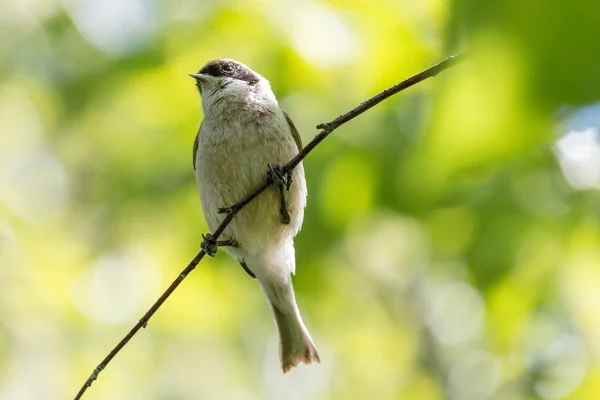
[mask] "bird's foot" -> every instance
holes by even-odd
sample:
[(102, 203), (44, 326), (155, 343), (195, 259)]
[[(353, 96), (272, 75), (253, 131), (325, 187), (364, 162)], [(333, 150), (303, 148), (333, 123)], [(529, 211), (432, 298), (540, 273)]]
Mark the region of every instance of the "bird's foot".
[(268, 164), (268, 175), (270, 180), (279, 188), (280, 196), (280, 219), (283, 224), (289, 224), (291, 220), (288, 207), (286, 202), (284, 190), (286, 189), (289, 191), (292, 183), (291, 172), (284, 173), (282, 166), (278, 164), (273, 167), (271, 164)]
[(276, 164), (275, 167), (268, 163), (268, 174), (269, 178), (275, 185), (280, 186), (287, 186), (286, 178), (286, 174), (283, 172), (283, 168), (280, 164)]
[(232, 206), (233, 207), (223, 207), (218, 209), (218, 213), (222, 214), (235, 215), (235, 214), (238, 210), (234, 209), (236, 208)]
[(216, 254), (218, 250), (217, 242), (213, 237), (211, 234), (204, 235), (204, 233), (202, 236), (203, 240), (201, 244), (201, 249), (208, 255), (212, 257), (214, 257)]
[(283, 185), (288, 192), (290, 190), (293, 182), (292, 175), (292, 171), (288, 171), (284, 173), (283, 168), (279, 163), (274, 166), (268, 163), (268, 174), (269, 178), (274, 184), (279, 186)]
[(216, 242), (218, 248), (219, 247), (232, 247), (236, 248), (240, 246), (238, 242), (234, 239), (230, 239), (226, 240), (221, 240)]
[(238, 242), (234, 239), (220, 240), (215, 240), (211, 234), (203, 235), (202, 234), (203, 240), (201, 244), (201, 249), (204, 250), (207, 255), (214, 257), (218, 251), (218, 247), (236, 247), (236, 248), (240, 246)]

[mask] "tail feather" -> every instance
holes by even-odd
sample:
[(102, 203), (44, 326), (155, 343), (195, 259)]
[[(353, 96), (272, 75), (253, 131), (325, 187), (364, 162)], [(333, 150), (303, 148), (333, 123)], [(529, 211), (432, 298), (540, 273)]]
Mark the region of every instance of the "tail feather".
[(285, 279), (271, 279), (259, 276), (259, 280), (270, 303), (279, 333), (280, 339), (280, 358), (282, 365), (282, 369), (284, 373), (301, 363), (310, 364), (314, 362), (320, 362), (318, 354), (309, 333), (303, 322), (298, 308), (296, 302), (291, 279), (289, 276)]
[(279, 332), (280, 340), (280, 356), (283, 373), (287, 372), (301, 362), (307, 364), (320, 361), (317, 351), (307, 330), (304, 325), (298, 312), (292, 313), (284, 311), (273, 305), (273, 312)]

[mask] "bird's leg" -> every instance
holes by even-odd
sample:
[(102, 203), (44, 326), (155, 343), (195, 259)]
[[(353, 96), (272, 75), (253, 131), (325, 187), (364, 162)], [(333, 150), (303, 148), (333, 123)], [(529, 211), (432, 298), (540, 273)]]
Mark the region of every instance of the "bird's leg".
[(285, 176), (281, 165), (277, 164), (274, 167), (268, 164), (268, 170), (269, 179), (278, 187), (280, 194), (280, 218), (283, 224), (289, 224), (291, 220), (284, 192), (286, 188), (288, 191), (291, 187), (291, 174), (289, 171)]
[(202, 235), (203, 240), (201, 244), (201, 248), (208, 256), (214, 257), (218, 251), (218, 247), (227, 247), (225, 246), (234, 247), (239, 247), (239, 243), (235, 239), (221, 240), (215, 240), (211, 234)]
[(216, 242), (218, 247), (232, 247), (236, 248), (239, 247), (239, 243), (234, 239), (229, 239), (227, 240), (219, 240)]
[(256, 275), (250, 270), (245, 262), (245, 261), (238, 260), (238, 261), (244, 270), (251, 278), (256, 279)]
[(233, 215), (238, 211), (233, 207), (222, 207), (218, 209), (218, 213), (223, 214)]
[(286, 190), (289, 191), (290, 191), (293, 182), (292, 175), (292, 171), (288, 171), (286, 174)]

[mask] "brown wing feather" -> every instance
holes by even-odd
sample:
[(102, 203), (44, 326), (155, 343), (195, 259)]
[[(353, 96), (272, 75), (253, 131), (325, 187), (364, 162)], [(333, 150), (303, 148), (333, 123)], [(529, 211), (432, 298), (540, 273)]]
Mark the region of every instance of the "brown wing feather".
[(298, 151), (301, 151), (303, 147), (302, 143), (301, 138), (298, 131), (290, 117), (289, 117), (287, 113), (283, 112), (286, 119), (290, 127), (291, 132), (295, 142), (296, 142), (298, 149)]
[(193, 161), (193, 167), (195, 171), (196, 169), (196, 164), (195, 166), (196, 160), (196, 156), (198, 148), (199, 142), (199, 133), (198, 133), (195, 138), (193, 148), (193, 158), (192, 163)]

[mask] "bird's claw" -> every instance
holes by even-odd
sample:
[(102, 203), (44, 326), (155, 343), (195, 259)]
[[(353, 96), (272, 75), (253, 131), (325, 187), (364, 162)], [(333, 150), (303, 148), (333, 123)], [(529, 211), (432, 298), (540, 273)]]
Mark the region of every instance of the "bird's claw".
[(280, 164), (276, 164), (275, 167), (268, 163), (268, 174), (269, 178), (275, 185), (282, 186), (287, 186), (286, 177), (284, 174), (282, 166)]
[(218, 209), (218, 213), (222, 214), (233, 215), (237, 212), (236, 211), (233, 207), (223, 207)]
[(212, 257), (213, 257), (217, 254), (218, 250), (217, 241), (213, 238), (211, 234), (207, 234), (207, 235), (202, 234), (203, 241), (202, 241), (201, 245), (201, 249), (208, 255)]
[(291, 222), (291, 218), (285, 197), (284, 188), (289, 191), (291, 187), (292, 182), (291, 173), (290, 171), (284, 173), (282, 166), (278, 164), (274, 166), (268, 163), (268, 175), (270, 180), (279, 188), (280, 196), (280, 219), (283, 224), (288, 224)]

